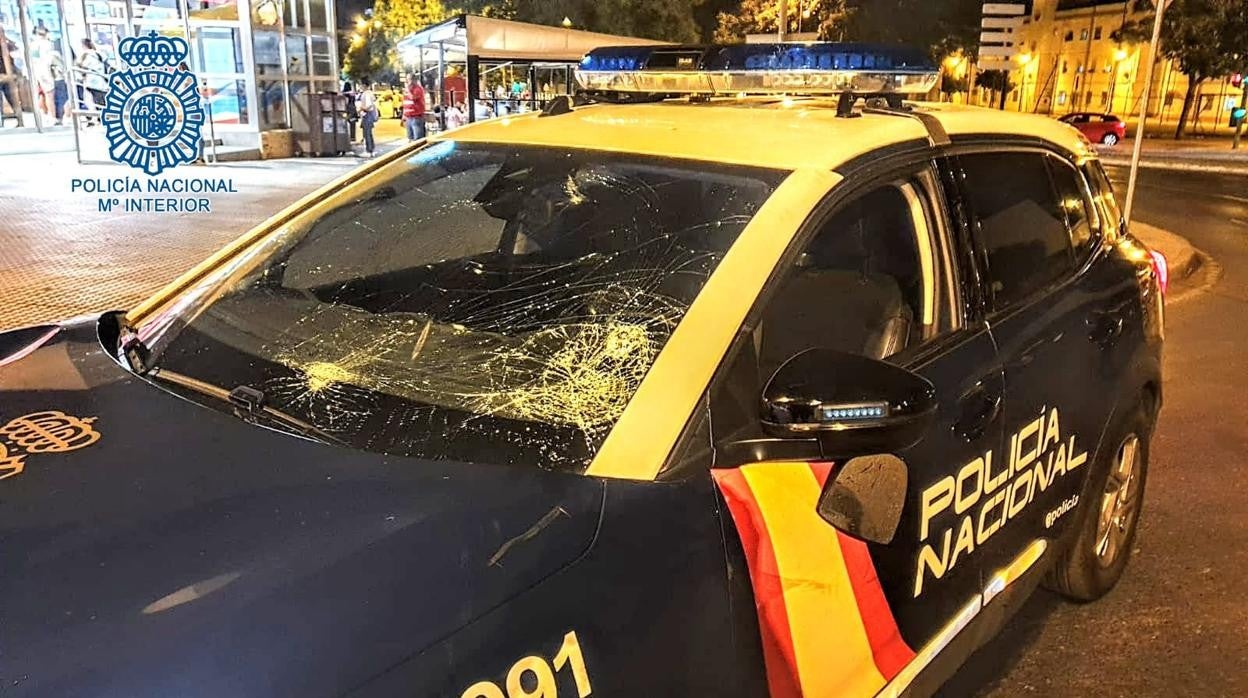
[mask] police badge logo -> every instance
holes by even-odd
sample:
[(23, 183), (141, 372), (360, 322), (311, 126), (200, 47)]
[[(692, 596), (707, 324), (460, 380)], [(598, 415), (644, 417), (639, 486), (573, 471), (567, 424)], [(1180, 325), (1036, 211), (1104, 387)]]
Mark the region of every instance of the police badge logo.
[(198, 156), (201, 129), (205, 118), (196, 87), (196, 77), (184, 67), (189, 48), (183, 38), (158, 36), (154, 31), (147, 36), (122, 39), (117, 52), (130, 68), (114, 73), (110, 80), (110, 89), (102, 114), (112, 159), (155, 175), (167, 168), (194, 161)]

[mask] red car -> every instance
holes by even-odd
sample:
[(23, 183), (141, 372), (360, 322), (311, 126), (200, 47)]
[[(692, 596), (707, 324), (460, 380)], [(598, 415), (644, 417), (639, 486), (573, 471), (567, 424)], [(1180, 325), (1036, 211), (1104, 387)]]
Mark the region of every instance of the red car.
[(1125, 137), (1125, 123), (1117, 117), (1110, 114), (1081, 112), (1064, 115), (1059, 120), (1075, 127), (1094, 143), (1100, 143), (1108, 145), (1115, 145)]

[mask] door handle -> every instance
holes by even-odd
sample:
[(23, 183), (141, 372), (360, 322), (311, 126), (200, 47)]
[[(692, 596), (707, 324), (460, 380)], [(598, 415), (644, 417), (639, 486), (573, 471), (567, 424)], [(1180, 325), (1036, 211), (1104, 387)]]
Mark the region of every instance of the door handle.
[(1124, 322), (1122, 315), (1116, 312), (1106, 312), (1098, 311), (1090, 314), (1085, 321), (1088, 328), (1088, 333), (1089, 340), (1098, 345), (1104, 347), (1112, 345), (1123, 332)]
[(954, 423), (953, 428), (955, 434), (970, 443), (981, 437), (996, 419), (1001, 411), (1002, 397), (1000, 390), (987, 386), (981, 381), (960, 398), (958, 404), (958, 417)]

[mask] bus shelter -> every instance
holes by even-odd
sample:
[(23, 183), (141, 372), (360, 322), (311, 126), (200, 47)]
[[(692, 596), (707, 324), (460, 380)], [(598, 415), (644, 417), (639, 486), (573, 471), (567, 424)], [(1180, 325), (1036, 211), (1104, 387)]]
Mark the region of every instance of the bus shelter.
[(444, 107), (462, 103), (470, 121), (513, 113), (541, 109), (552, 98), (573, 93), (573, 71), (584, 54), (595, 48), (613, 45), (657, 45), (665, 42), (469, 15), (460, 15), (406, 36), (398, 44), (398, 53), (405, 72), (419, 74), (435, 105)]

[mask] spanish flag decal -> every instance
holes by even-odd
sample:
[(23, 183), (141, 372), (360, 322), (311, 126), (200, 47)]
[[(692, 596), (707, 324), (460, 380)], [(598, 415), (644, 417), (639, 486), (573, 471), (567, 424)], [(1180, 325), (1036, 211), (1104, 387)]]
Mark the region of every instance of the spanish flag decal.
[(771, 698), (842, 696), (873, 696), (915, 656), (900, 635), (864, 542), (839, 532), (817, 514), (816, 505), (823, 486), (832, 471), (832, 463), (770, 462), (711, 472), (727, 502), (742, 541), (756, 602)]

